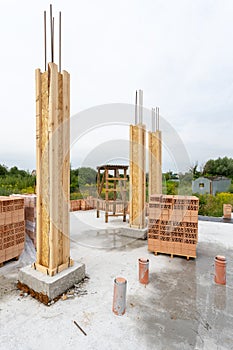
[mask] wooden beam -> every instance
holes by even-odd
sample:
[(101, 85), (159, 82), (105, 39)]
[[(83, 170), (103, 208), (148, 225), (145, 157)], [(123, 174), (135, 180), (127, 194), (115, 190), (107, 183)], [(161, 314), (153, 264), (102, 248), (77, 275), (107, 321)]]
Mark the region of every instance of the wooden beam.
[(56, 64), (49, 62), (48, 71), (42, 74), (37, 69), (36, 74), (37, 142), (37, 181), (39, 185), (37, 189), (37, 256), (36, 265), (40, 266), (39, 270), (52, 276), (70, 265), (69, 215), (70, 179), (70, 152), (69, 154), (70, 134), (70, 102), (69, 98), (70, 94), (70, 78), (68, 72), (59, 73)]
[(49, 93), (48, 92), (49, 82), (48, 71), (41, 74), (41, 109), (42, 111), (40, 137), (40, 145), (38, 145), (37, 156), (41, 151), (41, 159), (38, 158), (37, 169), (36, 173), (40, 180), (40, 184), (37, 190), (37, 194), (41, 200), (40, 217), (41, 215), (40, 224), (37, 230), (37, 234), (38, 236), (37, 241), (39, 245), (37, 247), (37, 263), (42, 265), (48, 267), (49, 263), (49, 200), (49, 172), (48, 168), (49, 160), (48, 130), (48, 121), (49, 97), (48, 99)]
[(162, 150), (161, 131), (157, 130), (157, 131), (148, 133), (148, 141), (149, 163), (149, 196), (153, 195), (154, 194), (161, 194), (162, 192)]
[[(41, 77), (41, 73), (40, 69), (36, 69), (36, 155), (37, 169), (40, 169), (41, 167), (42, 148), (41, 145), (42, 140), (41, 139), (42, 117), (42, 96)], [(41, 212), (42, 208), (41, 187), (41, 171), (37, 171), (36, 176), (37, 199), (37, 203), (36, 207), (37, 213), (37, 224), (36, 228), (37, 232), (36, 239), (37, 237), (37, 261), (40, 262), (41, 260), (41, 237), (39, 233), (41, 230)]]
[(34, 269), (43, 273), (50, 276), (53, 276), (74, 265), (74, 262), (71, 258), (69, 261), (56, 267), (56, 268), (51, 269), (39, 264), (35, 263), (32, 266)]
[(99, 196), (101, 194), (104, 184), (106, 176), (106, 170), (105, 170), (102, 176), (102, 179), (99, 191)]
[(140, 124), (141, 125), (130, 126), (130, 226), (135, 227), (140, 229), (145, 227), (145, 145), (145, 126)]
[(63, 199), (64, 204), (63, 209), (63, 262), (66, 263), (70, 258), (70, 220), (69, 216), (70, 194), (70, 74), (65, 71), (62, 72), (63, 76), (63, 125), (62, 129), (63, 135), (63, 172), (62, 177)]

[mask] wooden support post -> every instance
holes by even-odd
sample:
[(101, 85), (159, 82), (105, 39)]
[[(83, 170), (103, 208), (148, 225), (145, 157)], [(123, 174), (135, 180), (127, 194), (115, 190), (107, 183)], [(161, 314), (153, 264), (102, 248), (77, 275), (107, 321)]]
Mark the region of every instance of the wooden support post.
[(157, 130), (157, 131), (148, 133), (148, 141), (149, 163), (149, 196), (153, 195), (154, 194), (162, 194), (162, 148), (161, 131)]
[[(41, 135), (42, 121), (42, 87), (41, 74), (40, 69), (37, 69), (36, 72), (36, 148), (37, 152), (36, 156), (37, 162), (37, 169), (40, 169), (41, 165), (42, 151), (42, 139)], [(40, 170), (38, 174), (37, 172), (36, 182), (37, 192), (37, 237), (37, 251), (39, 251), (40, 252), (40, 256), (38, 256), (38, 260), (41, 261), (41, 242), (41, 238), (38, 233), (39, 232), (41, 231), (41, 221), (42, 209), (41, 186), (41, 172)]]
[(70, 256), (69, 220), (70, 172), (70, 155), (69, 151), (70, 137), (70, 102), (69, 98), (70, 94), (70, 80), (68, 72), (59, 73), (56, 64), (50, 62), (48, 66), (48, 71), (40, 74), (40, 70), (36, 70), (36, 97), (37, 131), (37, 256), (35, 268), (51, 276), (68, 267), (72, 264)]
[(145, 228), (146, 223), (145, 220), (145, 196), (146, 192), (145, 163), (145, 144), (146, 134), (145, 127), (142, 123), (137, 125), (130, 125), (130, 218), (129, 222), (131, 227), (140, 228), (138, 229)]
[(63, 234), (62, 238), (63, 244), (63, 263), (70, 262), (70, 205), (70, 74), (66, 71), (62, 71), (63, 81), (62, 79), (63, 95), (59, 98), (63, 97), (62, 102), (63, 100), (62, 110), (63, 108), (63, 123), (62, 121), (63, 129), (63, 164), (62, 181), (63, 195), (62, 200), (64, 204), (63, 209)]

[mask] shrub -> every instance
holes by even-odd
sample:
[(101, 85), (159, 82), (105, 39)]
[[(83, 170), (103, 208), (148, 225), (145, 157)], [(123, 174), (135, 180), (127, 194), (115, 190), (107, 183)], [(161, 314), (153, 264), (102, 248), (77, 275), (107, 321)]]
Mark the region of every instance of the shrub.
[(208, 216), (221, 217), (223, 214), (223, 204), (229, 204), (233, 205), (233, 194), (231, 193), (218, 193), (214, 196), (209, 194), (200, 195), (196, 195), (199, 197), (199, 214), (201, 215)]

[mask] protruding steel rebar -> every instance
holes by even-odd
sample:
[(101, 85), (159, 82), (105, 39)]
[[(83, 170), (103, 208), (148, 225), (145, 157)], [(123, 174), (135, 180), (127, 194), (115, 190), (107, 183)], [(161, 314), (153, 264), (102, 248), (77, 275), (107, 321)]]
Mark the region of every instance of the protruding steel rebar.
[(141, 90), (139, 90), (139, 124), (142, 124), (143, 120), (143, 91)]
[(155, 110), (156, 109), (152, 108), (152, 132), (155, 132)]
[(59, 71), (61, 74), (61, 10), (59, 13)]
[(47, 44), (46, 29), (46, 11), (44, 11), (44, 56), (45, 62), (44, 60), (45, 64), (45, 72), (47, 68)]
[(52, 8), (52, 4), (50, 4), (50, 23), (51, 39), (51, 62), (54, 62), (54, 58), (53, 45), (53, 23)]
[(156, 107), (156, 131), (160, 130), (159, 129), (159, 107)]
[(158, 106), (158, 131), (160, 127), (159, 125), (160, 121), (159, 108)]
[(137, 91), (136, 89), (135, 103), (135, 125), (137, 125), (138, 121), (138, 106), (137, 95)]
[(55, 32), (54, 34), (55, 23), (54, 25), (55, 21), (53, 16), (52, 29), (52, 36), (53, 42), (52, 40), (53, 44), (53, 63), (54, 61), (54, 38)]

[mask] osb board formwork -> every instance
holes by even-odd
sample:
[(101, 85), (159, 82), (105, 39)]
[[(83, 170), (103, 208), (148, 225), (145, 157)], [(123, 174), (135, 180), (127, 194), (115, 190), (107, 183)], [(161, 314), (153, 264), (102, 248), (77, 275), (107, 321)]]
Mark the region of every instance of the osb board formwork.
[(70, 165), (69, 158), (70, 128), (69, 130), (70, 104), (70, 81), (69, 74), (63, 70), (62, 74), (58, 72), (57, 65), (53, 63), (48, 63), (48, 71), (41, 73), (39, 69), (36, 70), (36, 106), (37, 132), (36, 136), (37, 140), (37, 258), (35, 268), (49, 275), (53, 275), (66, 268), (71, 265), (70, 254), (69, 223), (69, 171)]
[(141, 124), (135, 125), (130, 125), (130, 208), (129, 221), (130, 227), (132, 227), (140, 229), (145, 228), (146, 224), (145, 219), (145, 205), (146, 187), (145, 189), (146, 179), (145, 164), (146, 134), (145, 125)]
[(157, 130), (157, 131), (148, 133), (148, 141), (149, 163), (149, 196), (156, 194), (161, 194), (162, 192), (162, 140), (161, 131)]

